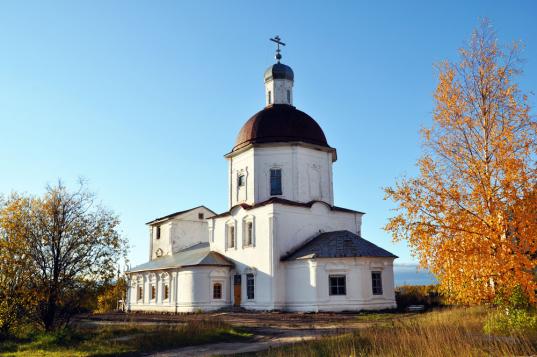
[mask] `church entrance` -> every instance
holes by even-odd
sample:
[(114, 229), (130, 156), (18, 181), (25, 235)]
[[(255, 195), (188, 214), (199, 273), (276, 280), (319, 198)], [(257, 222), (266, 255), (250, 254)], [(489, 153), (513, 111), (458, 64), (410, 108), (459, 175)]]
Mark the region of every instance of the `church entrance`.
[(235, 276), (234, 274), (234, 306), (240, 306), (241, 302), (241, 276), (240, 274), (236, 274)]

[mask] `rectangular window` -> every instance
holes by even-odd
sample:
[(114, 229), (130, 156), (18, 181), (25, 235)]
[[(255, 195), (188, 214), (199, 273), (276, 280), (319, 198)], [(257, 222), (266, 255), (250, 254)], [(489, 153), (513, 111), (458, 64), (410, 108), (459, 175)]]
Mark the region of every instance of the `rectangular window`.
[(222, 284), (220, 283), (215, 283), (213, 286), (213, 299), (221, 299), (222, 297)]
[(242, 187), (245, 186), (245, 175), (239, 175), (238, 178), (238, 187)]
[(198, 219), (203, 220), (204, 218), (204, 213), (198, 213)]
[(139, 286), (137, 292), (137, 300), (143, 300), (143, 287), (141, 286)]
[(160, 239), (161, 231), (161, 230), (160, 226), (157, 226), (156, 229), (156, 239)]
[(249, 246), (253, 244), (253, 222), (247, 222), (246, 225), (246, 245)]
[(329, 278), (329, 295), (346, 295), (346, 276), (344, 275), (330, 275)]
[(235, 227), (233, 226), (228, 226), (228, 248), (234, 248), (235, 246)]
[(252, 274), (247, 274), (247, 298), (250, 300), (254, 299), (255, 295), (254, 294), (255, 288), (254, 275)]
[(151, 285), (151, 300), (155, 300), (156, 298), (156, 289), (155, 285)]
[(272, 196), (277, 195), (282, 195), (282, 182), (281, 169), (271, 169), (270, 172), (270, 191)]
[(288, 104), (291, 104), (291, 94), (290, 90), (287, 90), (287, 98)]
[(372, 291), (373, 295), (381, 295), (383, 294), (382, 283), (381, 272), (379, 271), (373, 271), (371, 272), (372, 284)]
[(166, 284), (164, 287), (164, 298), (165, 300), (169, 299), (169, 286)]

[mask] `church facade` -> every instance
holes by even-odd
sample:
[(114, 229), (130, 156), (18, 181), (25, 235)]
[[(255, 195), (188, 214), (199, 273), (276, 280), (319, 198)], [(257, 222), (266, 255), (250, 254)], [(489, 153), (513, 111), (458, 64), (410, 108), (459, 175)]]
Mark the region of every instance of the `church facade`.
[(150, 246), (149, 262), (128, 270), (127, 310), (133, 311), (191, 312), (216, 310), (235, 306), (255, 310), (318, 311), (351, 311), (395, 308), (393, 263), (396, 256), (361, 237), (362, 212), (334, 206), (332, 165), (337, 159), (337, 150), (329, 145), (321, 128), (313, 118), (293, 106), (294, 73), (290, 67), (280, 63), (281, 56), (278, 49), (275, 63), (264, 72), (266, 106), (247, 121), (241, 129), (232, 150), (225, 155), (228, 165), (228, 211), (218, 214), (203, 206), (175, 213), (148, 222)]

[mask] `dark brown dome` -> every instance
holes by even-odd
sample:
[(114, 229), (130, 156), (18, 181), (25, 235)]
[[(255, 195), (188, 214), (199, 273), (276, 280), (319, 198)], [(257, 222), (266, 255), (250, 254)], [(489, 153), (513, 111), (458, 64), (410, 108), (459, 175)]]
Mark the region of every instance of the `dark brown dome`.
[(250, 144), (263, 143), (290, 142), (302, 142), (322, 146), (329, 148), (326, 138), (321, 128), (314, 119), (307, 114), (290, 105), (276, 104), (265, 108), (257, 113), (248, 120), (241, 129), (239, 133), (232, 151), (235, 151)]

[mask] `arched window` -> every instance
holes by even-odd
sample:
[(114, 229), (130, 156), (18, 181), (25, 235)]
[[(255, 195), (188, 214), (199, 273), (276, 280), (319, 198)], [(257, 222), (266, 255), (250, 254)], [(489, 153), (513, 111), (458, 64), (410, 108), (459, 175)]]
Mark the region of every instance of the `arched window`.
[(246, 217), (243, 222), (243, 245), (244, 247), (253, 246), (254, 242), (254, 230), (253, 217)]
[(170, 299), (169, 298), (169, 285), (167, 284), (165, 285), (164, 286), (164, 292), (163, 297), (164, 295), (164, 300)]

